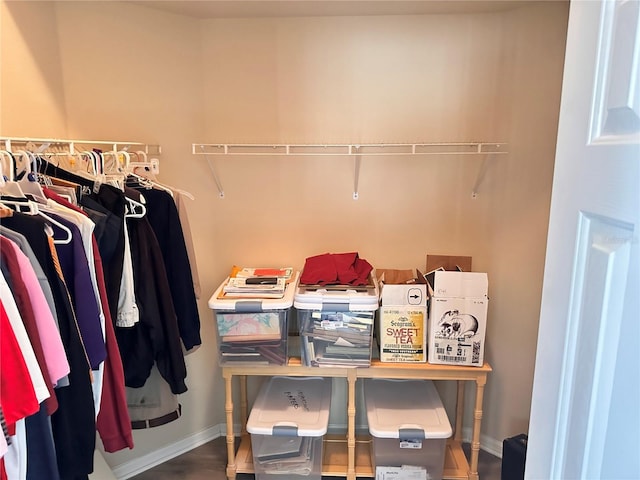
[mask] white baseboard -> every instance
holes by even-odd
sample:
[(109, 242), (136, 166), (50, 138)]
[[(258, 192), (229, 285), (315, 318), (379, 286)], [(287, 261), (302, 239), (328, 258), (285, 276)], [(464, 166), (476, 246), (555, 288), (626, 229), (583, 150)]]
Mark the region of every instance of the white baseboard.
[[(226, 424), (218, 424), (184, 438), (178, 441), (128, 462), (126, 462), (113, 468), (113, 474), (119, 480), (125, 480), (189, 451), (197, 447), (226, 434)], [(491, 438), (485, 435), (480, 436), (481, 449), (491, 454), (500, 458), (502, 457), (502, 441)], [(463, 442), (470, 442), (472, 437), (472, 430), (469, 426), (463, 429)], [(329, 431), (346, 431), (346, 425), (335, 425), (333, 424), (329, 426)], [(239, 424), (234, 427), (236, 434), (240, 431)]]
[[(502, 458), (502, 440), (497, 440), (493, 438), (480, 434), (480, 448), (485, 451), (499, 458)], [(472, 439), (472, 427), (464, 427), (462, 431), (463, 435), (463, 442), (470, 443)]]

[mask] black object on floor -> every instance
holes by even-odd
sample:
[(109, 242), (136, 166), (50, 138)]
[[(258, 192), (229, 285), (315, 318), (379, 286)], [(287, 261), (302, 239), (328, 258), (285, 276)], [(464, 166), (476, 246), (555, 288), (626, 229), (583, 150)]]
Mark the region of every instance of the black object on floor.
[(526, 454), (528, 437), (526, 434), (520, 434), (503, 440), (503, 448), (501, 472), (501, 480), (524, 480)]

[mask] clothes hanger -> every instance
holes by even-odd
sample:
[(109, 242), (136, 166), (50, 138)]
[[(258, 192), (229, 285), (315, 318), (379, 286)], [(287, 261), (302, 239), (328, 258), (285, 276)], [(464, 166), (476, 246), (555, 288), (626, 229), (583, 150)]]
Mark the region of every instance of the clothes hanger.
[(36, 173), (37, 171), (36, 160), (34, 155), (24, 150), (18, 150), (16, 153), (22, 156), (26, 161), (27, 168), (25, 176), (20, 180), (18, 182), (25, 195), (31, 195), (36, 202), (45, 204), (47, 203), (47, 199), (43, 191), (41, 186), (38, 182)]
[(56, 238), (52, 229), (51, 233), (53, 240), (53, 244), (66, 244), (70, 243), (73, 237), (70, 229), (61, 223), (47, 215), (42, 209), (38, 208), (37, 214), (44, 218), (48, 222), (56, 226), (61, 229), (64, 234), (64, 238)]
[(140, 198), (141, 202), (135, 200), (128, 197), (125, 197), (127, 203), (126, 208), (125, 218), (143, 218), (146, 214), (146, 207), (143, 202), (145, 202), (144, 198), (141, 194)]
[[(98, 160), (96, 152), (89, 150), (79, 152), (83, 162), (87, 162), (87, 169), (83, 171), (88, 174), (91, 174), (95, 176), (98, 174), (98, 169), (97, 164)], [(89, 167), (91, 167), (92, 172), (89, 172)], [(86, 156), (86, 161), (85, 159)]]
[[(48, 232), (53, 238), (54, 244), (68, 244), (72, 239), (72, 231), (64, 225), (50, 217), (40, 210), (37, 203), (28, 199), (24, 194), (18, 182), (12, 180), (4, 181), (0, 193), (11, 197), (13, 199), (1, 198), (0, 201), (4, 207), (13, 207), (16, 211), (33, 215), (39, 215), (51, 224), (55, 225), (60, 228), (65, 235), (63, 238), (55, 238), (53, 229), (48, 225)], [(10, 155), (12, 167), (11, 172), (13, 172), (13, 156)]]
[(0, 198), (0, 203), (4, 206), (10, 208), (16, 212), (23, 213), (31, 215), (35, 215), (39, 213), (38, 207), (38, 203), (28, 200), (17, 200), (2, 198)]
[(121, 167), (125, 170), (127, 169), (131, 161), (131, 155), (128, 151), (123, 149), (124, 150), (118, 151), (118, 154), (123, 156), (125, 160), (125, 163), (123, 167)]
[(140, 156), (137, 158), (141, 157), (143, 158), (143, 162), (147, 162), (147, 153), (141, 150), (137, 150), (139, 151), (136, 151), (136, 154)]
[(13, 179), (14, 171), (14, 166), (15, 160), (12, 153), (6, 150), (0, 150), (0, 156), (1, 160), (8, 159), (9, 169), (9, 173), (7, 177), (7, 179), (11, 180)]
[[(4, 165), (2, 161), (0, 161), (0, 188), (5, 185), (4, 169)], [(1, 149), (0, 152), (2, 152)]]
[[(102, 160), (103, 158), (102, 167), (103, 167), (101, 173), (105, 174), (109, 174), (115, 172), (113, 171), (118, 171), (119, 165), (119, 152), (114, 150), (115, 151), (106, 151), (102, 153)], [(113, 159), (113, 163), (108, 161), (109, 157)]]
[(4, 182), (0, 190), (0, 195), (14, 198), (15, 199), (27, 199), (19, 184), (14, 181), (15, 164), (15, 160), (11, 152), (5, 151), (7, 150), (2, 150), (2, 157), (9, 159), (9, 175), (4, 177)]

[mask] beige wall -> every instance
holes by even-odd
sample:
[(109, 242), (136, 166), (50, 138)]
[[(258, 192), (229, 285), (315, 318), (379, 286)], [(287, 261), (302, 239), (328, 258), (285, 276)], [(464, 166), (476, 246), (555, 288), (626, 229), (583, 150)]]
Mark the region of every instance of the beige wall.
[(57, 23), (55, 19), (55, 4), (50, 2), (8, 2), (3, 1), (0, 5), (0, 134), (18, 136), (33, 132), (45, 137), (64, 137), (67, 133), (67, 115), (59, 45), (57, 39)]
[[(486, 358), (495, 368), (486, 389), (483, 437), (494, 450), (503, 437), (527, 430), (568, 7), (565, 3), (544, 2), (508, 12), (461, 15), (232, 19), (197, 20), (116, 2), (55, 2), (41, 8), (2, 2), (2, 78), (0, 135), (116, 138), (162, 144), (161, 179), (196, 195), (189, 207), (203, 290), (200, 306), (204, 346), (188, 358), (188, 393), (181, 396), (184, 418), (159, 430), (135, 432), (136, 449), (106, 457), (114, 467), (224, 421), (223, 385), (215, 362), (215, 340), (206, 300), (233, 264), (288, 264), (301, 268), (307, 255), (354, 250), (380, 268), (424, 268), (426, 253), (472, 254), (475, 269), (489, 273), (491, 295)], [(509, 141), (510, 155), (491, 159), (477, 199), (470, 197), (482, 159), (475, 157), (363, 157), (359, 181), (359, 200), (353, 201), (353, 159), (328, 157), (210, 157), (224, 188), (225, 198), (220, 199), (205, 157), (189, 154), (192, 142), (289, 142), (294, 143), (464, 141)], [(24, 62), (36, 78), (22, 83), (6, 77), (15, 62)], [(24, 38), (28, 23), (34, 18), (49, 28), (52, 34), (35, 40)], [(41, 116), (34, 118), (16, 105), (49, 100)], [(439, 385), (451, 411), (451, 387)]]

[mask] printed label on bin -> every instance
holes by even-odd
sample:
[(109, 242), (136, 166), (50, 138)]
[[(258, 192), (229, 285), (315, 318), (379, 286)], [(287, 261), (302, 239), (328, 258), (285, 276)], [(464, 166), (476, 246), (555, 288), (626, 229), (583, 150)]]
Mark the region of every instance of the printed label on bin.
[(404, 449), (421, 449), (422, 447), (422, 441), (420, 440), (407, 440), (401, 439), (399, 443), (399, 448)]
[(398, 433), (399, 443), (399, 447), (402, 449), (422, 449), (422, 441), (425, 437), (425, 433), (423, 429), (417, 428), (400, 428)]

